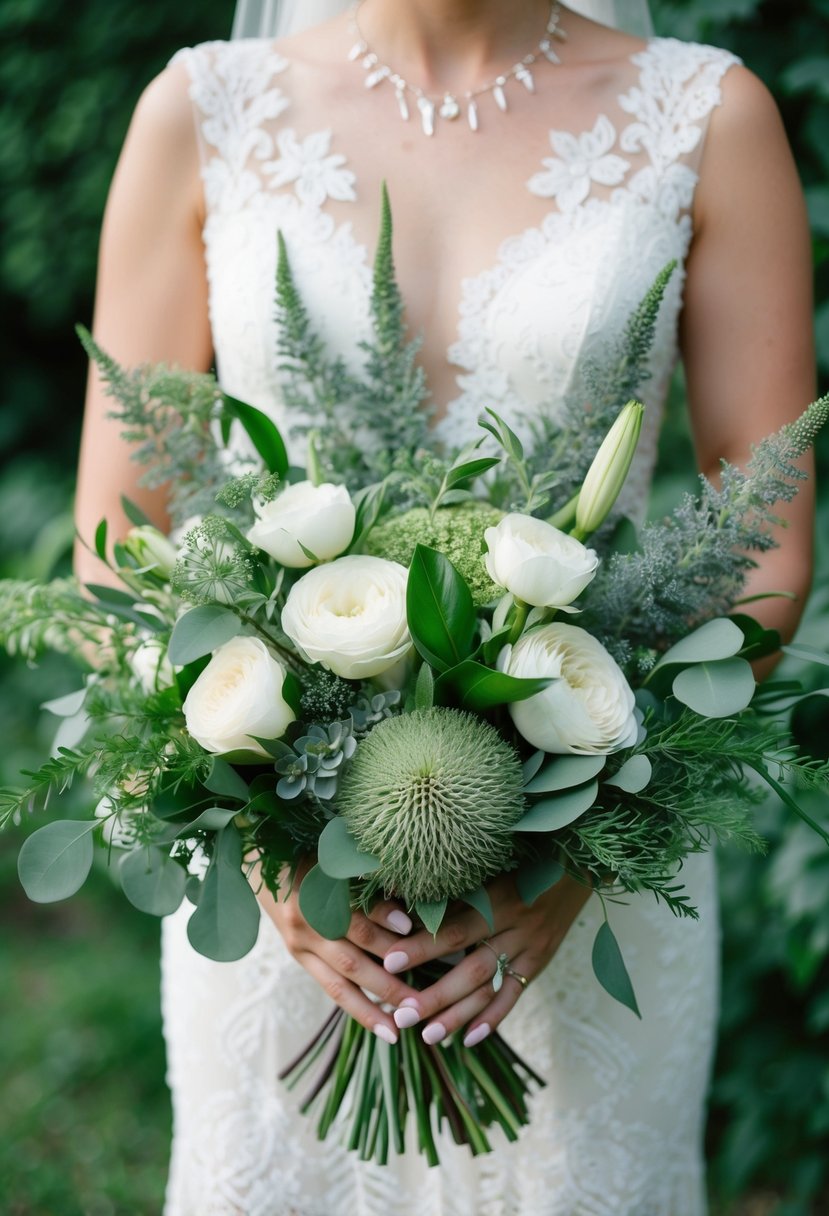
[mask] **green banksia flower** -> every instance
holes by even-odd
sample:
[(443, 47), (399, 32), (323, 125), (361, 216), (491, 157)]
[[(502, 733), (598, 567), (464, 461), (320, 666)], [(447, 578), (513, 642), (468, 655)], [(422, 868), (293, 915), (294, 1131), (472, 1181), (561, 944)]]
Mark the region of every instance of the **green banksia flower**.
[(488, 528), (496, 526), (505, 513), (487, 503), (473, 502), (440, 509), (432, 517), (426, 508), (414, 508), (377, 525), (369, 533), (364, 546), (367, 553), (394, 561), (408, 567), (416, 545), (420, 543), (436, 550), (448, 558), (469, 585), (475, 604), (479, 607), (498, 599), (503, 593), (488, 576), (482, 557), (484, 532)]
[(459, 897), (506, 868), (512, 857), (513, 828), (524, 812), (521, 763), (515, 750), (484, 720), (456, 710), (441, 707), (385, 719), (360, 744), (340, 782), (336, 803), (361, 851), (376, 855), (382, 864), (374, 877), (377, 884), (409, 903)]

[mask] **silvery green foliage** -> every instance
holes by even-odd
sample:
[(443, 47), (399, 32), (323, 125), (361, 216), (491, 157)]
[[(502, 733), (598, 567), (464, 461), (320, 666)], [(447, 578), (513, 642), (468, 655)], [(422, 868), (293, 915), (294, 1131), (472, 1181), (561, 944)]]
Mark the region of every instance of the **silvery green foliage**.
[(401, 696), (399, 690), (391, 690), (383, 693), (377, 693), (370, 697), (361, 697), (351, 708), (351, 713), (355, 734), (360, 735), (364, 734), (385, 719), (392, 716), (395, 710), (400, 706)]
[(319, 799), (328, 801), (336, 795), (339, 772), (344, 763), (352, 757), (357, 746), (351, 719), (333, 722), (329, 726), (311, 725), (305, 735), (296, 740), (294, 747), (295, 757), (285, 757), (277, 762), (276, 769), (281, 776), (277, 786), (277, 794), (284, 798), (294, 798), (306, 791)]
[(792, 501), (806, 475), (796, 465), (829, 417), (829, 396), (812, 404), (800, 418), (758, 444), (744, 471), (723, 461), (720, 488), (701, 475), (699, 498), (687, 495), (669, 518), (643, 528), (637, 551), (609, 556), (587, 594), (584, 623), (625, 663), (637, 648), (664, 649), (701, 619), (729, 614), (755, 561), (749, 555), (775, 547), (771, 529), (778, 520), (774, 509), (778, 503)]

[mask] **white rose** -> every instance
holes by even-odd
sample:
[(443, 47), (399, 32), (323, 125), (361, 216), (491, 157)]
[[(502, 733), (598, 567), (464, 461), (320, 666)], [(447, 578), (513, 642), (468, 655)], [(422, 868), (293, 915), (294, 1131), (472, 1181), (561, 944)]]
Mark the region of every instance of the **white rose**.
[(350, 555), (318, 567), (301, 577), (291, 590), (282, 614), (282, 629), (311, 661), (319, 663), (344, 678), (356, 680), (378, 675), (395, 665), (411, 647), (406, 615), (406, 591), (408, 572), (402, 565), (379, 557)]
[(523, 701), (510, 704), (509, 711), (517, 730), (531, 745), (551, 753), (606, 754), (635, 744), (638, 734), (634, 696), (620, 668), (600, 643), (583, 629), (568, 624), (554, 623), (526, 633), (513, 647), (507, 646), (499, 655), (498, 668), (515, 677), (554, 677), (555, 681), (543, 691)]
[(174, 670), (168, 659), (166, 647), (154, 637), (140, 643), (129, 660), (131, 668), (144, 692), (148, 695), (172, 686), (175, 680)]
[(292, 568), (307, 568), (314, 564), (302, 549), (301, 544), (322, 561), (336, 557), (348, 547), (354, 532), (356, 512), (345, 487), (328, 483), (316, 485), (309, 481), (303, 481), (289, 486), (273, 501), (256, 506), (257, 521), (247, 534), (247, 539), (254, 545), (268, 553), (284, 566)]
[(578, 541), (546, 522), (524, 514), (507, 514), (495, 527), (486, 529), (484, 536), (488, 551), (483, 559), (491, 580), (523, 602), (532, 606), (561, 608), (571, 604), (595, 576), (599, 561), (597, 554)]
[(236, 637), (219, 647), (188, 693), (183, 708), (188, 733), (208, 752), (221, 753), (244, 749), (267, 755), (254, 738), (279, 739), (296, 716), (281, 694), (286, 671), (260, 638)]
[(108, 848), (130, 849), (138, 843), (138, 820), (144, 812), (142, 808), (116, 815), (114, 803), (108, 795), (104, 795), (95, 806), (94, 817), (102, 821), (102, 838)]

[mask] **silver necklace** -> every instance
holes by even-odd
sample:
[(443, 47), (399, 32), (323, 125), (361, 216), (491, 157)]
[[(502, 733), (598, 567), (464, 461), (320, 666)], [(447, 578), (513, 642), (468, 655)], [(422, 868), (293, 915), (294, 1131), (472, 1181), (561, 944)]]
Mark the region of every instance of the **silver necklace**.
[(355, 40), (348, 54), (349, 61), (360, 61), (366, 72), (365, 85), (370, 90), (387, 81), (393, 86), (400, 115), (406, 122), (410, 116), (408, 93), (414, 97), (424, 134), (434, 135), (437, 117), (452, 121), (460, 116), (464, 107), (469, 128), (475, 133), (479, 128), (478, 97), (491, 92), (495, 104), (504, 113), (508, 108), (505, 87), (510, 80), (517, 79), (531, 94), (536, 89), (531, 67), (541, 59), (559, 65), (560, 60), (553, 47), (553, 41), (566, 41), (567, 36), (559, 27), (561, 9), (557, 0), (553, 0), (544, 34), (534, 51), (525, 56), (510, 69), (474, 89), (461, 93), (444, 92), (430, 95), (418, 86), (412, 84), (380, 60), (362, 35), (358, 20), (358, 11), (363, 0), (357, 0), (350, 12), (351, 29)]

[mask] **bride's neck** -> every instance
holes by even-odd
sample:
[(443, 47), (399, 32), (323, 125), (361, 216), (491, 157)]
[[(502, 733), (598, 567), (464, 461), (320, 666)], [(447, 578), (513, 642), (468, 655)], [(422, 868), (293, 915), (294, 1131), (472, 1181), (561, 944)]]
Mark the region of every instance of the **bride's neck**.
[(464, 88), (473, 84), (493, 68), (510, 65), (531, 50), (542, 36), (550, 8), (550, 0), (519, 0), (507, 5), (500, 0), (389, 0), (364, 0), (359, 9), (359, 23), (364, 36), (381, 59), (387, 61), (398, 71), (412, 74), (426, 88)]

